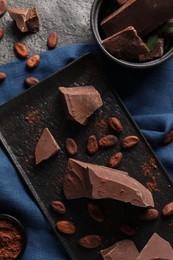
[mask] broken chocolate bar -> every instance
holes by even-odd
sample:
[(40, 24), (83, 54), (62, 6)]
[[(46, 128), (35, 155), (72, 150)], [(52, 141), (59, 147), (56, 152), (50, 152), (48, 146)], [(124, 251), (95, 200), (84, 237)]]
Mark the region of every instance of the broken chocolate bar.
[(100, 252), (104, 260), (136, 260), (136, 259), (139, 255), (139, 253), (133, 241), (124, 239), (126, 240), (124, 240), (120, 241), (115, 243), (115, 244), (108, 248), (101, 250)]
[(62, 95), (63, 99), (64, 107), (66, 112), (67, 118), (68, 119), (75, 121), (83, 125), (87, 124), (87, 119), (99, 108), (103, 105), (103, 103), (99, 93), (93, 86), (82, 86), (78, 87), (59, 87), (59, 90)]
[(136, 30), (139, 36), (144, 36), (151, 32), (158, 27), (166, 22), (173, 17), (173, 0), (163, 0), (165, 1), (157, 0), (129, 0), (115, 11), (107, 17), (101, 21), (101, 26), (106, 36), (110, 36), (120, 31), (129, 26), (133, 26)]
[(162, 238), (156, 233), (154, 233), (137, 258), (137, 260), (173, 260), (173, 250), (171, 246), (167, 241)]
[(149, 50), (146, 45), (142, 40), (137, 34), (136, 30), (131, 25), (123, 30), (107, 38), (102, 41), (102, 44), (109, 53), (118, 58), (127, 60), (131, 61), (132, 60), (138, 60), (138, 56), (144, 54), (142, 55), (148, 54)]
[(8, 8), (8, 11), (11, 17), (16, 23), (17, 26), (21, 32), (38, 32), (39, 30), (39, 22), (38, 13), (36, 8)]
[(63, 182), (64, 193), (67, 199), (73, 199), (78, 198), (85, 197), (93, 199), (106, 199), (106, 198), (119, 200), (124, 202), (128, 202), (132, 204), (137, 206), (142, 207), (154, 206), (153, 198), (151, 192), (135, 179), (129, 176), (127, 172), (122, 171), (103, 166), (87, 163), (72, 159), (69, 159)]
[(50, 132), (48, 128), (44, 128), (43, 132), (40, 138), (37, 143), (35, 151), (35, 159), (36, 165), (37, 165), (43, 161), (46, 160), (55, 154), (61, 149)]
[(143, 54), (139, 55), (139, 61), (147, 61), (161, 57), (164, 53), (164, 40), (163, 38), (159, 38), (157, 43), (156, 46), (153, 51), (146, 53), (148, 54)]

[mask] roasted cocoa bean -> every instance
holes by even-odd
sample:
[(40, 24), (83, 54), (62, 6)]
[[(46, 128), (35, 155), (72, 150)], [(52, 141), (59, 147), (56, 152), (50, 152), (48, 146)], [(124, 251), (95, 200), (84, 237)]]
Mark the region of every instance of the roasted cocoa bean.
[(77, 153), (78, 148), (76, 142), (71, 138), (67, 138), (66, 141), (66, 149), (69, 155), (76, 155)]
[(132, 227), (128, 225), (124, 224), (121, 224), (123, 225), (119, 225), (121, 226), (119, 227), (122, 233), (126, 234), (128, 236), (133, 236), (136, 232), (135, 228)]
[(115, 117), (110, 117), (112, 118), (109, 118), (108, 122), (110, 127), (119, 133), (123, 131), (123, 127), (119, 119)]
[(173, 130), (172, 130), (164, 137), (163, 141), (163, 145), (164, 143), (165, 145), (171, 143), (169, 142), (173, 141)]
[(38, 66), (38, 65), (40, 61), (40, 56), (39, 55), (35, 55), (31, 57), (27, 60), (26, 64), (27, 68), (32, 69)]
[(125, 137), (122, 141), (122, 144), (123, 148), (130, 148), (134, 146), (139, 142), (139, 138), (136, 136), (129, 136)]
[(103, 222), (104, 220), (103, 214), (100, 208), (99, 207), (99, 206), (92, 202), (89, 202), (88, 204), (88, 208), (89, 214), (92, 218), (98, 222)]
[(58, 36), (56, 32), (51, 32), (48, 37), (47, 41), (47, 45), (49, 49), (52, 49), (56, 47), (58, 42)]
[(16, 42), (15, 44), (14, 42), (14, 47), (15, 53), (16, 53), (18, 57), (23, 59), (27, 57), (29, 54), (29, 52), (25, 44), (24, 44), (20, 42)]
[(169, 216), (173, 214), (173, 202), (171, 202), (167, 204), (162, 208), (162, 214), (165, 216)]
[(74, 224), (71, 222), (64, 220), (63, 220), (56, 222), (56, 223), (55, 225), (57, 229), (61, 232), (65, 234), (74, 234), (76, 232), (76, 228)]
[(115, 154), (109, 159), (108, 163), (108, 167), (109, 166), (113, 168), (117, 167), (121, 162), (123, 157), (123, 154), (120, 152), (119, 152)]
[(98, 142), (95, 136), (93, 135), (92, 135), (88, 137), (87, 140), (87, 150), (89, 154), (93, 154), (97, 153), (98, 149), (99, 149)]
[(50, 205), (51, 205), (51, 208), (55, 211), (60, 214), (64, 214), (66, 212), (66, 208), (63, 202), (57, 200), (53, 200), (55, 201), (52, 201)]
[(8, 4), (6, 0), (0, 0), (0, 16), (2, 16), (6, 11)]
[(149, 208), (144, 211), (139, 215), (139, 219), (143, 220), (150, 221), (154, 220), (158, 218), (159, 214), (158, 210), (153, 208)]
[(6, 73), (2, 72), (0, 72), (0, 82), (6, 79), (7, 76)]
[(112, 135), (109, 135), (105, 136), (100, 139), (99, 139), (98, 143), (100, 147), (110, 147), (114, 145), (118, 142), (118, 138), (116, 136)]
[(33, 77), (27, 77), (26, 79), (25, 77), (24, 84), (26, 88), (28, 88), (32, 87), (39, 83), (39, 80), (37, 78)]
[(4, 34), (4, 29), (2, 28), (0, 28), (0, 40), (3, 38)]
[(82, 246), (82, 247), (90, 249), (98, 247), (101, 244), (102, 240), (100, 236), (95, 234), (90, 234), (92, 235), (88, 235), (80, 238), (79, 241), (80, 246)]

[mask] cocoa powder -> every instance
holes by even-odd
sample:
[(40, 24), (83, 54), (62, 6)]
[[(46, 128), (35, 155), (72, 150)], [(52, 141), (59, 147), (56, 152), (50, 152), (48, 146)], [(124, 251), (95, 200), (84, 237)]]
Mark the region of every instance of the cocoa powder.
[(11, 260), (13, 259), (17, 259), (21, 252), (23, 244), (22, 234), (14, 224), (14, 223), (8, 220), (0, 220), (0, 260), (5, 259)]

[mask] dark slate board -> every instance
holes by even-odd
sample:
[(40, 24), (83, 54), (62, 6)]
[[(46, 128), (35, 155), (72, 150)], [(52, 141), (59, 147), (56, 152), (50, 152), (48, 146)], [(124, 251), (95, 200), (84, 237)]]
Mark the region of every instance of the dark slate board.
[[(110, 84), (105, 78), (103, 72), (100, 70), (96, 60), (92, 55), (87, 54), (58, 72), (4, 105), (0, 106), (0, 138), (7, 152), (39, 206), (46, 217), (72, 259), (94, 260), (100, 258), (100, 250), (111, 245), (116, 241), (127, 238), (119, 229), (120, 223), (126, 223), (136, 227), (136, 234), (132, 238), (140, 251), (155, 231), (173, 245), (172, 229), (173, 217), (166, 218), (164, 219), (161, 215), (157, 220), (150, 223), (146, 223), (139, 221), (137, 216), (141, 209), (121, 202), (110, 200), (103, 200), (97, 201), (103, 212), (106, 220), (102, 223), (98, 223), (90, 217), (87, 208), (88, 199), (79, 199), (67, 201), (62, 190), (62, 181), (68, 158), (65, 147), (65, 141), (67, 137), (71, 137), (75, 139), (78, 144), (78, 153), (75, 158), (82, 161), (102, 165), (106, 165), (110, 156), (119, 151), (123, 152), (123, 159), (118, 169), (127, 171), (129, 175), (135, 178), (151, 190), (153, 195), (156, 207), (161, 212), (162, 206), (173, 200), (173, 192), (172, 185), (165, 171), (147, 142), (139, 130), (121, 101)], [(93, 85), (100, 93), (104, 103), (103, 107), (91, 116), (86, 126), (81, 126), (74, 122), (66, 120), (62, 104), (58, 90), (58, 86), (78, 86)], [(111, 132), (107, 125), (108, 117), (115, 116), (120, 119), (124, 127), (124, 131), (118, 135), (119, 141), (117, 145), (106, 150), (102, 149), (95, 155), (89, 156), (86, 151), (86, 139), (90, 134), (94, 134), (99, 138)], [(61, 152), (36, 167), (34, 161), (34, 152), (37, 141), (45, 127), (48, 127), (62, 149)], [(91, 233), (99, 234), (102, 238), (102, 243), (99, 248), (90, 250), (79, 246), (78, 241), (80, 237)], [(70, 220), (76, 225), (77, 231), (74, 235), (63, 235), (55, 229), (55, 222), (62, 219)], [(121, 146), (121, 139), (128, 135), (137, 135), (141, 140), (135, 147), (128, 150), (123, 150)], [(67, 212), (64, 216), (60, 216), (51, 210), (50, 206), (50, 202), (57, 199), (63, 201), (67, 208)]]

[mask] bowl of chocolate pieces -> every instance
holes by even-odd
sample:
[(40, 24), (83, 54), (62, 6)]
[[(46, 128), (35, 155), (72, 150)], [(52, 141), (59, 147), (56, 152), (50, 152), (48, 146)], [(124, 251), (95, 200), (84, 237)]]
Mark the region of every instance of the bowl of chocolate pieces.
[(129, 68), (149, 68), (160, 64), (169, 59), (173, 54), (173, 0), (167, 0), (161, 1), (159, 0), (95, 0), (92, 5), (90, 18), (91, 22), (91, 27), (96, 41), (103, 52), (107, 57), (118, 64), (122, 65)]

